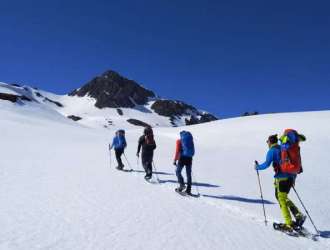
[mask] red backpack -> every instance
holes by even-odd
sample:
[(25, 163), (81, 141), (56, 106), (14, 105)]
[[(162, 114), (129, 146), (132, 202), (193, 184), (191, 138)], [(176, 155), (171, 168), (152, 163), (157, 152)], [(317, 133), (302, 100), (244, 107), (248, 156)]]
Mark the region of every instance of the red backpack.
[(283, 135), (280, 139), (282, 144), (281, 149), (281, 163), (280, 168), (282, 173), (297, 174), (303, 173), (302, 172), (302, 168), (300, 151), (299, 140), (299, 135), (296, 130), (290, 129), (286, 129)]
[(151, 145), (155, 144), (154, 138), (153, 131), (151, 127), (147, 127), (144, 131), (145, 137), (145, 142), (146, 144)]

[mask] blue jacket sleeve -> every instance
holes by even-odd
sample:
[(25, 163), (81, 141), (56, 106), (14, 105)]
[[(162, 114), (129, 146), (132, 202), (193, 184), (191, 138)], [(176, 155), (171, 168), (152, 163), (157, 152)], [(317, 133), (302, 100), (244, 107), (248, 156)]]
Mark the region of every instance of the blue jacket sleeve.
[(115, 146), (116, 142), (115, 143), (116, 138), (114, 137), (112, 141), (111, 148), (111, 149)]
[(261, 164), (256, 167), (257, 170), (262, 170), (266, 169), (270, 166), (273, 161), (273, 150), (269, 150), (266, 157), (266, 161), (265, 162)]

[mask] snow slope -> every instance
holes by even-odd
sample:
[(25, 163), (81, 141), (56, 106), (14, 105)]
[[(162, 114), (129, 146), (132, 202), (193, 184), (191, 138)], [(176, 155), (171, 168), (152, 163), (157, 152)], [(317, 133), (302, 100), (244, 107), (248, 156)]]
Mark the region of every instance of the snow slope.
[[(88, 128), (63, 118), (55, 112), (50, 116), (48, 111), (36, 106), (19, 107), (9, 102), (0, 102), (1, 132), (0, 155), (0, 249), (177, 249), (330, 249), (330, 217), (329, 158), (330, 137), (329, 133), (330, 111), (318, 112), (282, 114), (229, 119), (186, 128), (194, 134), (197, 153), (193, 164), (194, 179), (202, 196), (198, 199), (181, 197), (172, 191), (177, 185), (172, 162), (175, 141), (180, 128), (164, 128), (154, 129), (158, 147), (154, 159), (161, 181), (160, 186), (146, 183), (135, 156), (137, 140), (143, 129), (127, 129), (128, 148), (125, 154), (136, 172), (130, 173), (120, 172), (111, 167), (107, 145), (114, 131)], [(301, 238), (293, 238), (272, 230), (271, 226), (264, 225), (256, 174), (253, 168), (254, 159), (262, 161), (267, 150), (266, 136), (292, 126), (305, 134), (308, 140), (302, 146), (304, 174), (299, 176), (296, 187), (323, 236), (317, 241)], [(282, 220), (273, 192), (272, 169), (261, 172), (268, 220)], [(308, 220), (306, 227), (313, 233), (313, 228)], [(296, 201), (293, 191), (290, 196)]]

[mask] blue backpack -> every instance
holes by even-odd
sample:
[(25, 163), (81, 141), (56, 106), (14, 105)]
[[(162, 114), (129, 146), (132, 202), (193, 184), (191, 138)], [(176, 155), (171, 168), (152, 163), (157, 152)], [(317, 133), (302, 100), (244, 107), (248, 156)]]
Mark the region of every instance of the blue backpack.
[(182, 149), (182, 156), (189, 157), (193, 157), (195, 153), (194, 143), (193, 141), (193, 137), (191, 133), (186, 131), (181, 131), (183, 132), (180, 132), (181, 143)]
[(119, 130), (117, 131), (118, 135), (117, 136), (116, 135), (117, 139), (116, 143), (117, 142), (116, 144), (118, 145), (115, 145), (115, 148), (117, 148), (123, 149), (127, 146), (125, 136), (125, 131), (123, 130)]

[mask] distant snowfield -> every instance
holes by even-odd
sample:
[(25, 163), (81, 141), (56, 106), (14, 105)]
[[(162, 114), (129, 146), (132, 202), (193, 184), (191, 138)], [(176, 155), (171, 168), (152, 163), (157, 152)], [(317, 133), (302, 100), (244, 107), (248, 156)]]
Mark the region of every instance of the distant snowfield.
[[(57, 114), (41, 109), (38, 105), (20, 106), (0, 100), (0, 130), (1, 134), (0, 153), (0, 249), (170, 249), (311, 249), (330, 249), (330, 172), (329, 168), (330, 128), (330, 111), (266, 115), (224, 120), (206, 124), (182, 128), (164, 128), (154, 129), (157, 146), (154, 160), (162, 184), (156, 185), (146, 183), (143, 178), (142, 169), (135, 156), (138, 138), (143, 129), (128, 129), (126, 133), (128, 144), (126, 155), (135, 172), (131, 173), (119, 172), (110, 166), (108, 144), (113, 134), (102, 129), (86, 128)], [(286, 128), (295, 128), (307, 137), (307, 141), (301, 145), (304, 171), (298, 178), (296, 187), (316, 224), (325, 237), (321, 237), (317, 242), (303, 238), (293, 238), (273, 230), (271, 224), (265, 227), (256, 173), (253, 168), (253, 160), (263, 161), (267, 150), (266, 139), (268, 135), (281, 132)], [(177, 185), (172, 164), (175, 142), (181, 129), (191, 130), (195, 138), (196, 152), (193, 167), (194, 179), (202, 196), (198, 199), (181, 197), (173, 191)], [(282, 221), (280, 211), (274, 196), (272, 172), (271, 168), (260, 173), (266, 205), (268, 221)], [(301, 207), (292, 191), (289, 196)], [(309, 231), (314, 232), (308, 220), (305, 224)], [(192, 190), (196, 194), (196, 185)]]

